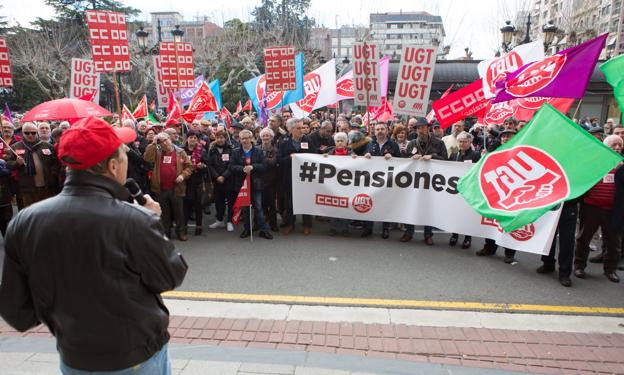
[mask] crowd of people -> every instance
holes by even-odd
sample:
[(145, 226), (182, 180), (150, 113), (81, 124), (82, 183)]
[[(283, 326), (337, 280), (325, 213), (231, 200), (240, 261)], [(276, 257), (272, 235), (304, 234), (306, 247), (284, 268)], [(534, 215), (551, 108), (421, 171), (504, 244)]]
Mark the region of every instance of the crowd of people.
[[(316, 112), (303, 119), (292, 118), (291, 112), (283, 111), (269, 117), (265, 127), (253, 113), (233, 120), (229, 127), (218, 121), (201, 120), (169, 126), (143, 121), (121, 120), (116, 116), (109, 120), (112, 126), (132, 128), (137, 134), (137, 139), (127, 145), (128, 175), (162, 207), (161, 220), (167, 236), (187, 241), (189, 222), (194, 222), (195, 235), (203, 235), (204, 229), (233, 231), (234, 202), (245, 177), (250, 174), (253, 216), (244, 208), (240, 216), (244, 226), (239, 237), (246, 238), (256, 229), (260, 237), (271, 240), (276, 232), (289, 236), (295, 229), (291, 175), (291, 155), (298, 153), (311, 153), (357, 157), (411, 158), (415, 160), (445, 160), (476, 163), (485, 153), (493, 151), (510, 140), (527, 123), (509, 117), (500, 125), (485, 125), (461, 120), (446, 130), (422, 117), (385, 122), (367, 121), (367, 117), (354, 113), (337, 115), (331, 111)], [(582, 197), (565, 203), (558, 227), (559, 249), (559, 280), (563, 286), (571, 286), (570, 274), (584, 279), (587, 261), (603, 263), (606, 277), (613, 282), (619, 282), (617, 271), (622, 249), (623, 172), (616, 168)], [(62, 186), (66, 174), (54, 146), (70, 124), (66, 122), (21, 122), (18, 115), (10, 121), (3, 119), (0, 150), (0, 229), (4, 235), (15, 204), (18, 210), (57, 194)], [(622, 153), (624, 139), (624, 127), (609, 120), (602, 127), (584, 119), (578, 123), (615, 152)], [(329, 235), (369, 237), (373, 234), (374, 223), (334, 218), (316, 218), (330, 221)], [(415, 232), (413, 224), (381, 223), (381, 238), (388, 239), (393, 226), (403, 231), (400, 242), (411, 241)], [(549, 254), (542, 257), (543, 264), (537, 273), (555, 272), (556, 240)], [(601, 254), (588, 259), (591, 240), (599, 227), (602, 232), (603, 247)], [(453, 233), (449, 241), (449, 246), (471, 247), (472, 237)], [(499, 248), (494, 240), (486, 239), (484, 247), (475, 253), (479, 256), (493, 256)], [(313, 216), (302, 214), (302, 233), (307, 236), (312, 232)], [(424, 243), (434, 245), (433, 227), (424, 226)], [(515, 249), (504, 249), (504, 263), (514, 263)], [(205, 221), (214, 213), (214, 220), (205, 226)]]

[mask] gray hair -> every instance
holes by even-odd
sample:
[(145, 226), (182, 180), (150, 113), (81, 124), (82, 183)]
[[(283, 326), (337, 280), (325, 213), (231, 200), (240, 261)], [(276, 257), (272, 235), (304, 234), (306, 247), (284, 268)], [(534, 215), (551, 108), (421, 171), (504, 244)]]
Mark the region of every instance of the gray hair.
[(272, 139), (275, 135), (273, 131), (273, 130), (268, 127), (264, 128), (260, 131), (259, 136), (261, 137), (265, 134), (269, 134), (271, 137)]
[(243, 129), (245, 130), (241, 130), (239, 134), (239, 138), (244, 135), (247, 135), (251, 137), (252, 138), (253, 138), (253, 134), (252, 131), (251, 131), (247, 129)]
[(624, 143), (621, 137), (617, 135), (609, 135), (603, 140), (603, 144), (607, 146), (608, 148), (615, 141), (622, 143)]
[(473, 136), (470, 133), (463, 131), (456, 136), (457, 140), (467, 140), (471, 141), (473, 140)]
[(25, 129), (27, 127), (31, 127), (35, 129), (36, 130), (38, 129), (37, 125), (35, 123), (31, 122), (27, 122), (22, 125), (22, 129)]
[(42, 121), (37, 124), (37, 128), (41, 128), (39, 127), (47, 125), (49, 129), (51, 127), (49, 122), (45, 121)]
[(348, 137), (347, 133), (343, 132), (336, 132), (333, 137), (334, 141), (341, 140), (343, 140), (346, 144), (348, 141)]
[(293, 118), (291, 118), (286, 121), (286, 128), (289, 130), (291, 130), (300, 120)]
[(129, 119), (125, 119), (124, 121), (123, 119), (122, 126), (125, 127), (129, 127), (134, 129), (135, 127), (135, 122), (133, 120)]
[(329, 127), (333, 129), (333, 125), (331, 121), (327, 120), (326, 120), (321, 123), (321, 128), (324, 128)]

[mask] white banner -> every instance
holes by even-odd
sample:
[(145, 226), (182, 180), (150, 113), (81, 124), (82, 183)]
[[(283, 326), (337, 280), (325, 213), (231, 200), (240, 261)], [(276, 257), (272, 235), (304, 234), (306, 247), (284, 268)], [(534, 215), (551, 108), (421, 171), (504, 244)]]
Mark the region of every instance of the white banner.
[(402, 56), (398, 73), (394, 99), (393, 112), (396, 114), (415, 116), (426, 116), (432, 82), (437, 54), (437, 47), (430, 45), (424, 45), (422, 46), (405, 46), (402, 52)]
[(95, 103), (99, 103), (100, 91), (100, 73), (95, 72), (94, 66), (92, 60), (86, 59), (72, 58), (71, 63), (71, 72), (70, 95), (71, 98), (79, 98), (87, 95), (91, 95), (95, 91), (96, 95), (93, 101)]
[(302, 118), (306, 116), (315, 109), (323, 107), (329, 104), (334, 104), (336, 100), (336, 83), (335, 60), (332, 59), (317, 69), (309, 73), (304, 76), (304, 88), (305, 98), (289, 105), (295, 118)]
[(169, 104), (169, 96), (167, 90), (162, 83), (162, 73), (160, 61), (160, 56), (156, 55), (153, 56), (154, 74), (155, 84), (157, 96), (158, 109), (166, 109)]
[(377, 107), (381, 105), (381, 76), (379, 60), (379, 52), (377, 44), (361, 43), (356, 43), (353, 45), (354, 69), (353, 83), (354, 89), (354, 105)]
[(496, 82), (505, 78), (506, 74), (513, 72), (528, 63), (540, 60), (544, 58), (543, 42), (539, 40), (534, 42), (520, 45), (516, 47), (509, 52), (497, 58), (481, 61), (478, 65), (478, 69), (479, 75), (482, 79), (483, 83), (483, 91), (486, 98), (491, 98), (496, 96)]
[(467, 204), (456, 188), (458, 180), (472, 167), (472, 163), (431, 160), (427, 161), (415, 161), (411, 159), (395, 158), (388, 160), (378, 157), (367, 159), (363, 157), (323, 156), (314, 154), (294, 154), (292, 162), (292, 176), (294, 213), (343, 218), (348, 219), (433, 226), (449, 232), (494, 239), (501, 246), (521, 251), (543, 255), (548, 254), (556, 229), (560, 211), (550, 211), (535, 222), (510, 233), (504, 233), (495, 220), (482, 217)]

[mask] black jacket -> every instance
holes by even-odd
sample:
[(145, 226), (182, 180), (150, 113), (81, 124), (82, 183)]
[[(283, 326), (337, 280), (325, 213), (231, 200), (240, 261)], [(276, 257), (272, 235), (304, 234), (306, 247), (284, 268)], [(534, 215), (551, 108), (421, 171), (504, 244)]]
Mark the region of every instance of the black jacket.
[(282, 185), (285, 189), (292, 185), (291, 175), (292, 165), (291, 154), (298, 153), (317, 153), (317, 150), (313, 148), (313, 145), (307, 135), (303, 135), (298, 145), (294, 141), (290, 135), (283, 138), (279, 146), (278, 161), (281, 169)]
[(148, 181), (147, 174), (153, 167), (153, 165), (145, 160), (142, 155), (142, 153), (136, 146), (136, 144), (130, 144), (127, 152), (128, 162), (127, 177), (135, 180), (140, 187), (143, 192), (146, 193), (149, 191), (149, 185)]
[[(422, 155), (423, 156), (427, 155), (431, 155), (432, 159), (441, 160), (448, 160), (447, 150), (445, 144), (441, 140), (434, 136), (430, 133), (428, 137), (427, 141), (421, 140), (419, 137), (409, 142), (405, 153), (409, 156), (416, 154)], [(416, 152), (413, 150), (416, 149)]]
[(471, 161), (472, 163), (476, 163), (480, 160), (481, 154), (478, 152), (472, 149), (468, 149), (466, 153), (465, 154), (461, 154), (461, 152), (456, 152), (452, 154), (449, 158), (450, 161), (454, 161), (463, 162)]
[(5, 254), (0, 292), (0, 315), (17, 330), (25, 331), (43, 322), (57, 339), (57, 348), (63, 361), (70, 367), (90, 371), (109, 371), (125, 369), (143, 362), (158, 352), (169, 339), (168, 331), (169, 313), (160, 296), (162, 292), (176, 288), (183, 280), (187, 270), (187, 265), (172, 243), (165, 237), (160, 218), (144, 208), (127, 203), (128, 192), (119, 184), (109, 178), (82, 171), (70, 171), (61, 194), (21, 210), (9, 225), (5, 241)]
[[(251, 175), (251, 187), (252, 191), (261, 191), (264, 186), (263, 178), (267, 167), (264, 152), (259, 148), (252, 146), (251, 153), (251, 159), (249, 164), (253, 166), (253, 169)], [(243, 149), (241, 147), (234, 150), (232, 154), (232, 159), (230, 164), (230, 168), (234, 181), (235, 190), (238, 191), (242, 185), (246, 175), (243, 171), (244, 166), (249, 165), (246, 161)]]
[(615, 195), (614, 206), (612, 211), (613, 215), (611, 222), (615, 229), (621, 231), (624, 227), (624, 166), (620, 166), (615, 173), (614, 177), (615, 187)]
[[(219, 152), (217, 144), (215, 143), (211, 145), (208, 154), (208, 164), (210, 175), (214, 182), (215, 186), (221, 185), (224, 189), (229, 191), (234, 190), (234, 186), (229, 167), (233, 150), (230, 144), (226, 142), (222, 148), (223, 152)], [(220, 185), (216, 180), (218, 176), (223, 176), (226, 180)]]
[(400, 149), (397, 143), (392, 140), (388, 138), (381, 148), (376, 138), (371, 141), (368, 146), (367, 153), (369, 153), (373, 156), (383, 156), (388, 153), (395, 157), (400, 157), (401, 155)]
[(319, 153), (325, 153), (331, 147), (335, 146), (334, 139), (330, 136), (326, 138), (321, 137), (320, 131), (316, 130), (308, 136), (311, 144), (314, 149)]

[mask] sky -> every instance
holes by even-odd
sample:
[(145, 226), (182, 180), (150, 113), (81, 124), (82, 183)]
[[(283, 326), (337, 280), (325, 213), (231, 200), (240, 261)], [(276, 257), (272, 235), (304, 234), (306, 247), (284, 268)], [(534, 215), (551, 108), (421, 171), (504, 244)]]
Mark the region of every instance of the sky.
[[(473, 58), (480, 59), (492, 57), (500, 43), (500, 29), (507, 19), (515, 19), (516, 11), (527, 9), (531, 0), (481, 0), (477, 1), (455, 0), (347, 0), (340, 1), (331, 0), (311, 0), (309, 15), (317, 20), (317, 24), (332, 28), (342, 25), (369, 25), (369, 14), (378, 12), (423, 11), (442, 16), (446, 34), (443, 44), (452, 46), (448, 58), (456, 58), (464, 56), (464, 48), (469, 47), (473, 53)], [(123, 2), (143, 11), (138, 20), (149, 21), (149, 12), (160, 11), (179, 11), (187, 20), (192, 20), (196, 17), (208, 16), (210, 20), (220, 25), (232, 18), (238, 18), (244, 21), (250, 20), (252, 9), (260, 4), (261, 0), (229, 0), (225, 6), (221, 6), (222, 2), (214, 2), (152, 0), (127, 0)], [(47, 18), (53, 15), (52, 9), (46, 6), (43, 0), (21, 0), (5, 2), (0, 10), (0, 14), (7, 16), (11, 24), (19, 23), (25, 26), (37, 17)]]

